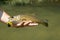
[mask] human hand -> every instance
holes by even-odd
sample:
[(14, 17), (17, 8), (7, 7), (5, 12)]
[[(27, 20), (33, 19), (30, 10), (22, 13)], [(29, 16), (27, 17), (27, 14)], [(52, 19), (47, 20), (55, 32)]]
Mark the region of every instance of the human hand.
[(16, 23), (11, 25), (11, 22), (8, 26), (12, 25), (10, 26), (18, 28), (21, 27), (31, 26), (35, 26), (39, 24), (38, 23), (34, 23), (31, 21), (21, 21), (23, 22)]

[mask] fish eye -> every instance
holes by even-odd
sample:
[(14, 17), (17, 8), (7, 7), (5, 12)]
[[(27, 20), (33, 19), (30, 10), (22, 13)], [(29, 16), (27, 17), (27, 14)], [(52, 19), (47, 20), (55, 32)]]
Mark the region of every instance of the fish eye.
[(13, 16), (10, 18), (15, 18)]

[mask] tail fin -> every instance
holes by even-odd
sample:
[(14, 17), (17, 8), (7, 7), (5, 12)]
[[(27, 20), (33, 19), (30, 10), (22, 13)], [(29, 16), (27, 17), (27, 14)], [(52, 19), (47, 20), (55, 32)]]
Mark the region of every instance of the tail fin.
[(48, 27), (48, 20), (46, 19), (44, 20), (42, 20), (42, 24), (47, 27)]

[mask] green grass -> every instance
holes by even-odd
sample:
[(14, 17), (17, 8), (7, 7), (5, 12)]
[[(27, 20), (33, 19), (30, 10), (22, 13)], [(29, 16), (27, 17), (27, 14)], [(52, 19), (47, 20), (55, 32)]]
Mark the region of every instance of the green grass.
[(56, 7), (17, 7), (5, 6), (6, 5), (2, 6), (2, 10), (3, 8), (7, 13), (11, 15), (11, 16), (21, 14), (28, 14), (35, 15), (39, 18), (44, 19), (48, 19), (49, 23), (49, 27), (47, 29), (45, 26), (41, 25), (33, 27), (29, 27), (19, 28), (8, 28), (6, 24), (0, 23), (0, 40), (60, 40), (60, 10), (59, 12), (60, 8)]

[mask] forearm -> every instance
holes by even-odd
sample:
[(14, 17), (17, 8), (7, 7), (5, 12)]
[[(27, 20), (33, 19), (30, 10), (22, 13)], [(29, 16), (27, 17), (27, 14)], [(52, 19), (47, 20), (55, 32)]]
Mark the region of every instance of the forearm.
[(6, 13), (7, 12), (2, 11), (2, 13), (0, 10), (0, 21), (4, 23), (7, 23), (9, 19), (7, 19), (11, 16)]

